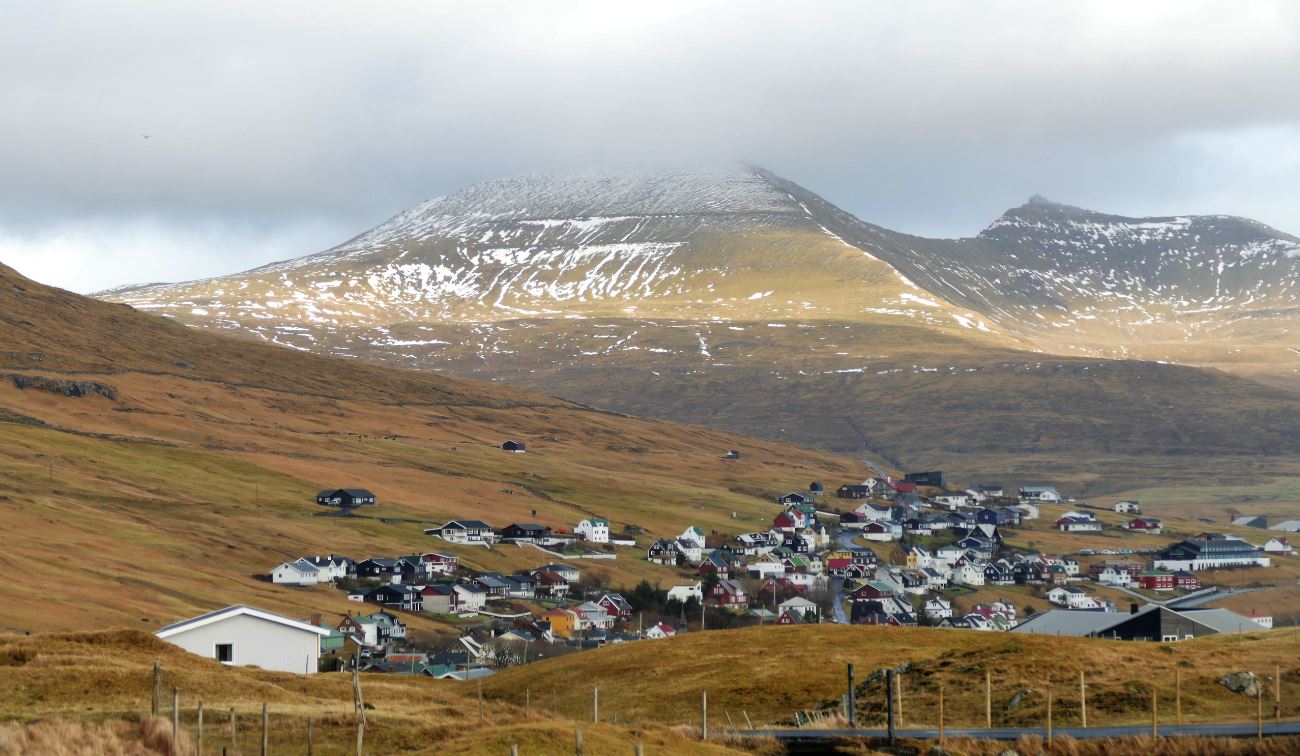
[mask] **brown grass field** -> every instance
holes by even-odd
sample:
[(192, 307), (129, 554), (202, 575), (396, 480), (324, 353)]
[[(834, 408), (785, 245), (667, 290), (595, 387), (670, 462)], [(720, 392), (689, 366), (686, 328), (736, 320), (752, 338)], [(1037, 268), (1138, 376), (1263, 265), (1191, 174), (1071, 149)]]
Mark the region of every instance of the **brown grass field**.
[[(854, 662), (861, 682), (874, 670), (904, 662), (902, 725), (934, 726), (938, 686), (945, 687), (945, 725), (979, 727), (983, 720), (983, 675), (992, 672), (995, 725), (1043, 726), (1047, 686), (1051, 684), (1057, 726), (1078, 725), (1078, 673), (1087, 674), (1090, 725), (1150, 723), (1150, 695), (1155, 687), (1162, 723), (1174, 722), (1174, 673), (1179, 671), (1183, 719), (1188, 722), (1253, 720), (1255, 701), (1224, 690), (1215, 680), (1224, 673), (1251, 669), (1265, 678), (1270, 718), (1275, 670), (1281, 670), (1282, 718), (1300, 718), (1300, 678), (1294, 664), (1300, 644), (1290, 631), (1203, 639), (1167, 645), (936, 630), (841, 627), (828, 625), (712, 632), (613, 647), (507, 670), (484, 680), (482, 726), (476, 684), (368, 674), (361, 677), (367, 711), (366, 752), (506, 754), (513, 743), (525, 754), (571, 753), (575, 729), (581, 729), (587, 754), (627, 754), (638, 739), (649, 754), (750, 752), (780, 753), (773, 743), (733, 739), (728, 732), (749, 717), (757, 727), (787, 727), (795, 712), (834, 708), (844, 686), (844, 664)], [(350, 677), (341, 673), (301, 676), (230, 667), (190, 655), (137, 630), (1, 637), (0, 748), (5, 753), (194, 753), (198, 701), (204, 702), (206, 752), (230, 745), (230, 709), (236, 709), (238, 747), (256, 753), (262, 703), (269, 708), (271, 753), (303, 752), (308, 718), (312, 719), (316, 754), (351, 753), (355, 731)], [(1289, 753), (1297, 744), (1291, 739), (1249, 741), (1133, 738), (1106, 743), (1054, 742), (1050, 753), (1193, 753), (1210, 754)], [(860, 720), (869, 727), (882, 719), (882, 694), (878, 683), (859, 686)], [(149, 720), (153, 660), (163, 665), (162, 719)], [(697, 741), (699, 693), (708, 690), (714, 741)], [(1007, 745), (956, 740), (945, 744), (951, 753), (997, 754)], [(180, 691), (181, 739), (170, 740), (171, 690)], [(591, 723), (591, 688), (599, 687), (601, 723)], [(874, 753), (866, 744), (845, 743), (839, 753)], [(1024, 701), (1012, 711), (1006, 704), (1019, 691)], [(1040, 745), (1029, 738), (1019, 748)]]

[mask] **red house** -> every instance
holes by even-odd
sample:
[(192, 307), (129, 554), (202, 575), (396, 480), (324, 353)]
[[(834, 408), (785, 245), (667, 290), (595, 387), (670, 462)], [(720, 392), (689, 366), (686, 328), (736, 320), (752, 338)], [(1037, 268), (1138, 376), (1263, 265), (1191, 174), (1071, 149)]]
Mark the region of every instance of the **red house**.
[(708, 597), (714, 601), (719, 607), (743, 610), (748, 607), (748, 598), (745, 590), (739, 582), (734, 580), (720, 580), (709, 592)]
[(1163, 528), (1163, 522), (1159, 518), (1147, 517), (1139, 517), (1131, 520), (1126, 524), (1126, 528), (1131, 531), (1142, 532), (1155, 535), (1161, 533)]
[(1174, 586), (1178, 589), (1188, 591), (1200, 590), (1202, 587), (1202, 583), (1196, 575), (1187, 571), (1180, 570), (1174, 573)]
[(1137, 577), (1138, 585), (1143, 588), (1150, 590), (1173, 590), (1175, 587), (1175, 579), (1173, 573), (1157, 572), (1147, 572)]

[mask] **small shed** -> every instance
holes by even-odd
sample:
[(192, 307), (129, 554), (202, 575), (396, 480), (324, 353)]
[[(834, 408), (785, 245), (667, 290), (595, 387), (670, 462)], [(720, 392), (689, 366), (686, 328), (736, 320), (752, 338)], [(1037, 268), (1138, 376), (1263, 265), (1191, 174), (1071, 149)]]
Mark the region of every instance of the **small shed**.
[(509, 452), (522, 453), (526, 451), (524, 442), (514, 440), (506, 440), (501, 447), (502, 449)]

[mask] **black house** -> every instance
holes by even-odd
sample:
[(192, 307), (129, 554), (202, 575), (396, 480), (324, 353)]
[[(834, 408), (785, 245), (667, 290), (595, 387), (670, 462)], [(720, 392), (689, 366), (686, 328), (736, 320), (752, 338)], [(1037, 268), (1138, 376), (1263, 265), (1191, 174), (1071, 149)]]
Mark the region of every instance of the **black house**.
[(550, 528), (546, 526), (530, 523), (512, 524), (500, 529), (499, 534), (502, 539), (535, 542), (547, 537), (551, 534)]
[(514, 440), (508, 440), (503, 443), (501, 448), (506, 451), (521, 453), (525, 452), (525, 445), (523, 442)]
[(836, 492), (837, 497), (843, 499), (861, 499), (868, 498), (871, 492), (871, 488), (865, 485), (856, 484), (842, 485)]
[(400, 574), (401, 567), (397, 559), (386, 558), (371, 558), (356, 564), (356, 574), (358, 578), (372, 578), (389, 579), (395, 574)]
[(809, 492), (815, 495), (822, 495), (824, 492), (824, 488), (823, 484), (819, 481), (813, 481), (809, 487)]
[(931, 471), (933, 472), (910, 473), (906, 474), (904, 478), (905, 482), (913, 483), (919, 486), (923, 486), (939, 488), (946, 488), (946, 482), (945, 474), (941, 471)]
[(316, 503), (323, 506), (331, 506), (346, 509), (366, 505), (372, 505), (376, 503), (375, 495), (368, 490), (356, 488), (344, 488), (346, 489), (322, 490), (316, 496)]

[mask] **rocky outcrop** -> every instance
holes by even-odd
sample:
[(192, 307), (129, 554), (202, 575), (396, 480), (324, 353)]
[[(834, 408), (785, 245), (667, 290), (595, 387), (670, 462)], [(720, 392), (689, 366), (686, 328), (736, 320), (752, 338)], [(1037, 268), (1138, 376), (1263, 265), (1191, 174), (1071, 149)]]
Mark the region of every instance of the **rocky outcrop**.
[(117, 391), (109, 385), (95, 382), (75, 380), (57, 379), (41, 376), (13, 374), (8, 376), (15, 386), (20, 389), (32, 389), (54, 393), (70, 397), (83, 397), (93, 395), (100, 395), (115, 401), (117, 397)]
[(1231, 691), (1249, 697), (1259, 697), (1263, 691), (1263, 684), (1253, 673), (1248, 671), (1230, 674), (1223, 677), (1219, 680), (1219, 684)]

